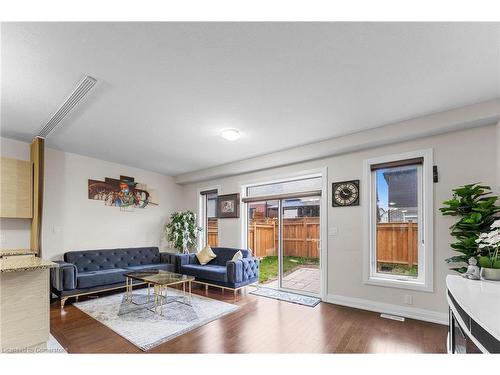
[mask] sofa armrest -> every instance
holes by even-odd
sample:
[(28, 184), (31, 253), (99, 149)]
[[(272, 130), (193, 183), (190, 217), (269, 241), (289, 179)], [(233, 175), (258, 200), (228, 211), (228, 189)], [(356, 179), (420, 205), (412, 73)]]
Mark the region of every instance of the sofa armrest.
[(59, 266), (51, 269), (51, 284), (54, 289), (58, 291), (68, 290), (72, 290), (76, 288), (78, 271), (76, 265), (62, 261), (55, 261)]
[(243, 268), (243, 264), (244, 263), (239, 260), (235, 260), (237, 261), (228, 261), (226, 264), (228, 281), (231, 283), (238, 283), (242, 281)]
[(227, 271), (228, 281), (234, 283), (239, 283), (259, 276), (259, 259), (252, 257), (247, 257), (239, 260), (233, 261), (228, 261), (226, 265), (227, 267)]
[(173, 254), (174, 258), (174, 263), (173, 263), (175, 266), (176, 272), (180, 272), (182, 266), (185, 265), (190, 264), (194, 264), (197, 262), (195, 261), (196, 255), (194, 254)]

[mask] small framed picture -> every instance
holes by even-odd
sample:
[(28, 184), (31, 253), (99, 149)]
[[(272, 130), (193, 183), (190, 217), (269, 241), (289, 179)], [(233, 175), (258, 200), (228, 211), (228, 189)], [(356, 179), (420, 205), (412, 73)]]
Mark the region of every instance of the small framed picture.
[(220, 195), (217, 198), (217, 218), (239, 218), (239, 209), (240, 197), (238, 193), (234, 194)]

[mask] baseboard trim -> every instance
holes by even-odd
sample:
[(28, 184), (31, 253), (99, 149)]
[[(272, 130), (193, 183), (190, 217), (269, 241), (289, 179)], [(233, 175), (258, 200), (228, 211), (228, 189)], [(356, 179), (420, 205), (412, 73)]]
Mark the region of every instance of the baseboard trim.
[(365, 310), (381, 313), (390, 314), (423, 321), (446, 325), (448, 324), (448, 314), (439, 312), (412, 307), (402, 306), (384, 303), (363, 299), (330, 294), (328, 294), (325, 302)]

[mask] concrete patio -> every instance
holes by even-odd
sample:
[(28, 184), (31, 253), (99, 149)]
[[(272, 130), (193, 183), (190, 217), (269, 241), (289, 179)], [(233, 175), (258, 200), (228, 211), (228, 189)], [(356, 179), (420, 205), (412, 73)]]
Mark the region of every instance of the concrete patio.
[[(320, 293), (320, 272), (319, 268), (309, 267), (301, 267), (286, 275), (283, 279), (283, 287), (289, 289), (299, 291), (303, 291), (311, 293)], [(277, 279), (263, 284), (267, 287), (274, 288), (278, 288), (278, 281)]]

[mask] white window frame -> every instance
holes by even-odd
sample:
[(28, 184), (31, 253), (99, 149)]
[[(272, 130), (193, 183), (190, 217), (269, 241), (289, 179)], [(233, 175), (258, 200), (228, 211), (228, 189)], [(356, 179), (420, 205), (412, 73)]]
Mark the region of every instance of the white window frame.
[[(364, 174), (366, 183), (362, 187), (364, 191), (364, 200), (365, 204), (363, 225), (364, 231), (364, 265), (363, 280), (365, 284), (406, 289), (429, 292), (433, 292), (433, 162), (433, 149), (426, 149), (390, 155), (364, 160)], [(418, 233), (419, 237), (418, 266), (418, 278), (408, 276), (392, 275), (377, 272), (376, 261), (376, 180), (371, 169), (371, 165), (411, 159), (423, 157), (423, 164), (420, 169), (419, 176), (418, 210), (419, 220)]]
[[(216, 186), (209, 186), (201, 188), (197, 190), (198, 201), (197, 210), (198, 214), (197, 217), (198, 226), (203, 228), (203, 230), (197, 239), (197, 243), (198, 249), (204, 248), (207, 242), (207, 228), (205, 224), (207, 223), (206, 212), (206, 196), (200, 193), (211, 190), (216, 190), (219, 195), (222, 187), (218, 185)], [(219, 224), (217, 229), (218, 233), (218, 237), (220, 241)]]

